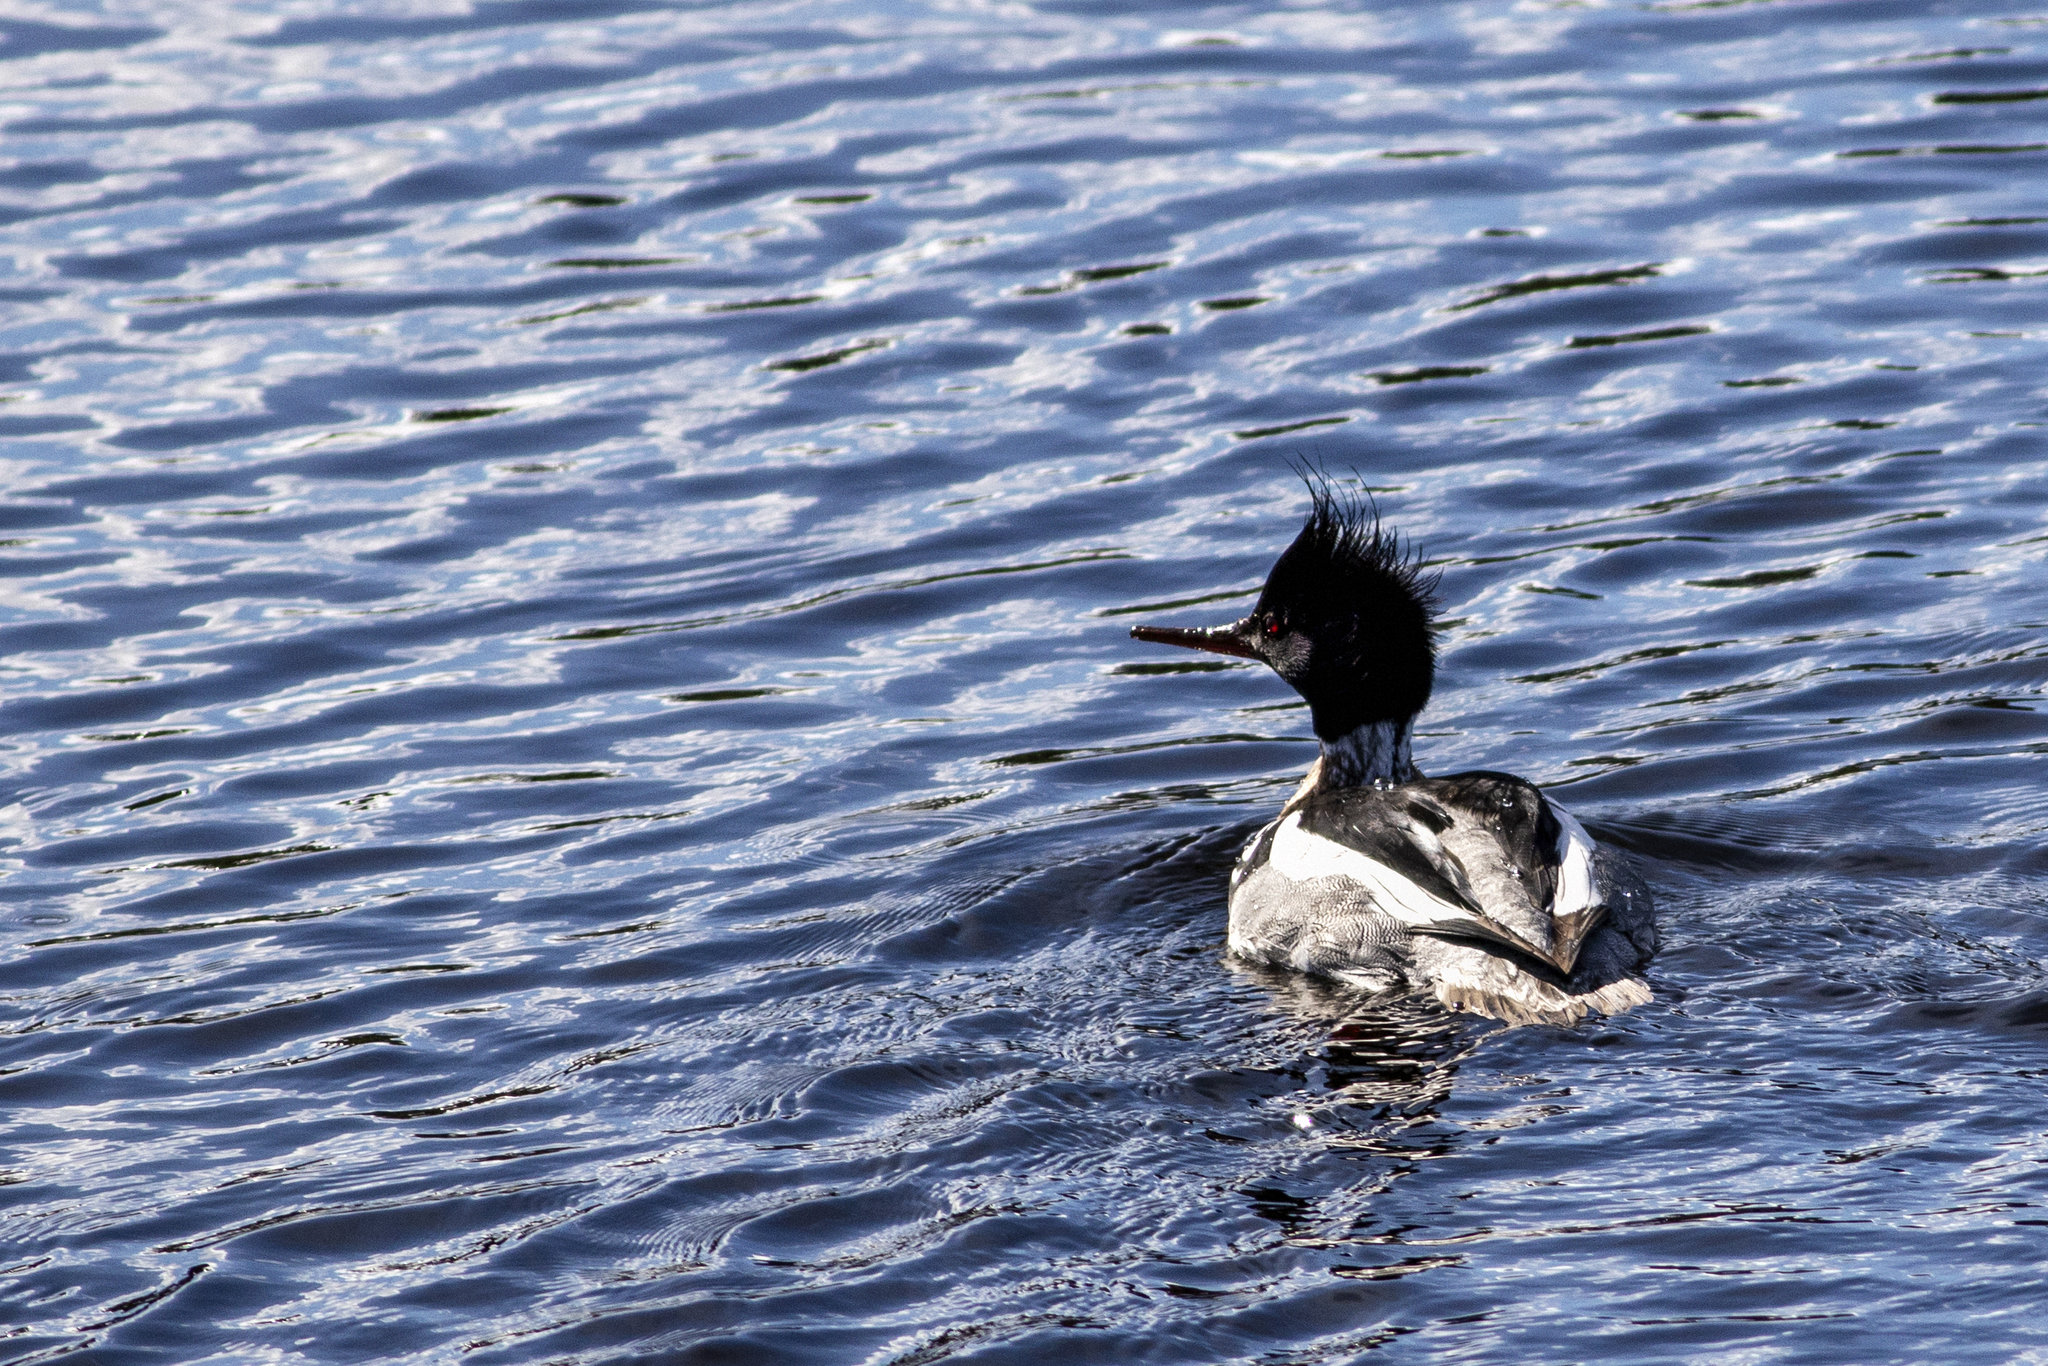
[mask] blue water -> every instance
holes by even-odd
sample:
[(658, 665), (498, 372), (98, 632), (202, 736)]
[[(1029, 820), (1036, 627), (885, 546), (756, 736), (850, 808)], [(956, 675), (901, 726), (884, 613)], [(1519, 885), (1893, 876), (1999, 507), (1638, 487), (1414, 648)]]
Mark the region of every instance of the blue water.
[[(0, 1362), (618, 1363), (2048, 1362), (2047, 715), (2048, 15), (1987, 3), (1221, 4), (477, 0), (474, 4), (86, 0), (0, 20), (0, 321), (4, 914), (0, 918)], [(1306, 505), (1291, 460), (1357, 479), (1442, 572), (1448, 648), (1417, 762), (1522, 772), (1635, 856), (1663, 908), (1654, 1004), (1604, 1023), (1511, 1029), (1414, 1001), (1369, 1004), (1221, 956), (1227, 867), (1313, 754), (1305, 710), (1270, 673), (1130, 642), (1130, 624), (1236, 616)]]

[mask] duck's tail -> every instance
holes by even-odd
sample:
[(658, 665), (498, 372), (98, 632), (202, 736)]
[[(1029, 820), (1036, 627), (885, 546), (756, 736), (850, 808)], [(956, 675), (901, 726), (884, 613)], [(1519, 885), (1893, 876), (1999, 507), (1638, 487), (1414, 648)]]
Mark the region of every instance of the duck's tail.
[(1466, 980), (1438, 980), (1432, 984), (1435, 997), (1451, 1009), (1484, 1015), (1511, 1024), (1573, 1024), (1591, 1014), (1614, 1015), (1654, 999), (1645, 981), (1635, 976), (1622, 977), (1585, 991), (1573, 992), (1520, 973), (1513, 983), (1492, 985)]

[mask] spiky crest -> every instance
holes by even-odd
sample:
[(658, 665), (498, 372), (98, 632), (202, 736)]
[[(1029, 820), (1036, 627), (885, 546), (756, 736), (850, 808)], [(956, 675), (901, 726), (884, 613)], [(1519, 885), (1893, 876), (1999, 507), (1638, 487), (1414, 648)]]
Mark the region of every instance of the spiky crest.
[(1267, 660), (1310, 704), (1316, 732), (1326, 743), (1344, 739), (1362, 725), (1410, 720), (1426, 704), (1432, 687), (1436, 655), (1436, 580), (1393, 532), (1383, 527), (1373, 500), (1336, 487), (1324, 471), (1306, 464), (1296, 467), (1311, 496), (1311, 510), (1301, 530), (1271, 569), (1255, 610), (1270, 625)]

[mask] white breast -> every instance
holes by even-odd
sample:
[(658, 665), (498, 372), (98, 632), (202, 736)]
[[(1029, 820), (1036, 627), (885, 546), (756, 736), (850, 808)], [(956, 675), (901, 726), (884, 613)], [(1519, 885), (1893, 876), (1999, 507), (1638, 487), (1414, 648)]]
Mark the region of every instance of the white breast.
[(1562, 918), (1576, 915), (1599, 903), (1593, 869), (1594, 843), (1579, 822), (1553, 801), (1549, 806), (1560, 827), (1557, 850), (1561, 865), (1556, 889), (1550, 910), (1553, 916)]

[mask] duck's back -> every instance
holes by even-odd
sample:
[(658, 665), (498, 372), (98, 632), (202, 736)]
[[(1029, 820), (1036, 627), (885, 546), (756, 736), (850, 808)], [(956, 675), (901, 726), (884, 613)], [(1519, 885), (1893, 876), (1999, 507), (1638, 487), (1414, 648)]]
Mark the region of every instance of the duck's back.
[(1509, 1019), (1574, 1019), (1591, 1009), (1614, 1010), (1649, 999), (1632, 975), (1655, 946), (1648, 894), (1617, 856), (1596, 847), (1577, 822), (1526, 781), (1501, 773), (1473, 772), (1379, 788), (1330, 788), (1299, 797), (1248, 844), (1233, 876), (1230, 900), (1230, 950), (1247, 959), (1378, 988), (1406, 983), (1431, 988), (1448, 1003)]

